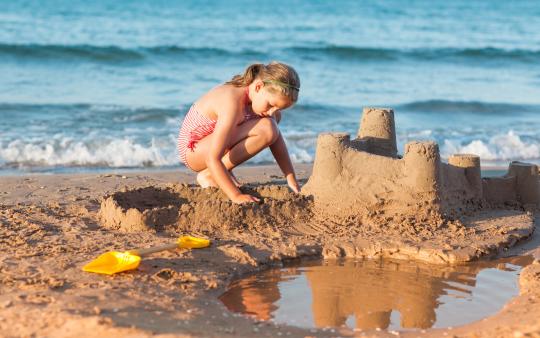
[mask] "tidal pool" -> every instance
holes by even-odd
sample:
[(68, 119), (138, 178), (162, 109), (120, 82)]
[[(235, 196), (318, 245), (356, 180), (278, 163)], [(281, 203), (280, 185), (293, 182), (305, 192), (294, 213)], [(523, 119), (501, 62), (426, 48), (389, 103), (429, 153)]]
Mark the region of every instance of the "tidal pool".
[(533, 256), (517, 256), (502, 259), (479, 262), (456, 266), (441, 266), (411, 261), (384, 259), (308, 261), (268, 270), (233, 282), (219, 298), (230, 311), (252, 316), (260, 320), (270, 320), (276, 323), (308, 328), (342, 328), (367, 330), (376, 328), (394, 330), (436, 328), (463, 325), (497, 313), (508, 300), (519, 293), (518, 276), (521, 269), (533, 261)]

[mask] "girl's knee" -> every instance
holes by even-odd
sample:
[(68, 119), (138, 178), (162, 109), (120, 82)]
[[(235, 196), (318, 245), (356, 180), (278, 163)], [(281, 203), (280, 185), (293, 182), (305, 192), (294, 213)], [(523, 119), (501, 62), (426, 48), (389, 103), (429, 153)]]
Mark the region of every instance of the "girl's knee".
[(276, 122), (273, 118), (261, 118), (258, 123), (259, 135), (262, 136), (266, 143), (269, 145), (273, 144), (278, 139), (279, 135), (279, 129)]

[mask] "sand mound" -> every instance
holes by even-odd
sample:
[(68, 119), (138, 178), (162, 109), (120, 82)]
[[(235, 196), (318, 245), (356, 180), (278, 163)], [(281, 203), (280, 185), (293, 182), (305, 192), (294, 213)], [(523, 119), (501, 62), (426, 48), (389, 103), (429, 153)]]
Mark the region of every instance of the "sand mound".
[(151, 187), (146, 187), (133, 190), (118, 192), (104, 198), (99, 213), (99, 217), (104, 227), (130, 232), (157, 230), (175, 222), (178, 216), (179, 207), (187, 202), (180, 195), (171, 190), (156, 189)]
[(212, 188), (205, 189), (184, 185), (172, 185), (165, 188), (146, 187), (132, 190), (117, 192), (105, 197), (102, 202), (99, 217), (103, 226), (109, 228), (127, 232), (168, 230), (198, 232), (209, 232), (256, 228), (263, 226), (268, 227), (274, 227), (286, 224), (292, 221), (300, 221), (310, 219), (311, 198), (292, 194), (286, 186), (272, 185), (250, 186), (243, 188), (244, 191), (262, 199), (263, 203), (239, 205), (232, 203), (218, 189)]

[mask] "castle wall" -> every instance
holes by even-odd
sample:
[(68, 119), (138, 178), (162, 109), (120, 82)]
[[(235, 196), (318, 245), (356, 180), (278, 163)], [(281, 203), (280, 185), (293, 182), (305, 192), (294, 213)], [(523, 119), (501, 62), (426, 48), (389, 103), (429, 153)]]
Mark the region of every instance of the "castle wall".
[(536, 208), (540, 207), (540, 178), (538, 165), (514, 161), (510, 163), (507, 173), (501, 177), (491, 177), (482, 179), (483, 191), (483, 198), (488, 202), (494, 204), (519, 204), (524, 206)]
[(413, 142), (407, 145), (406, 152), (403, 159), (388, 157), (374, 154), (358, 149), (357, 145), (362, 144), (359, 139), (351, 141), (349, 135), (342, 133), (324, 133), (319, 135), (315, 160), (312, 175), (302, 190), (304, 194), (313, 195), (316, 206), (334, 215), (356, 215), (368, 213), (372, 211), (385, 211), (391, 214), (401, 214), (413, 209), (417, 211), (423, 208), (431, 210), (440, 208), (438, 189), (440, 183), (440, 163), (438, 147), (434, 142)]
[(343, 133), (323, 133), (319, 135), (312, 175), (303, 189), (304, 194), (312, 195), (316, 206), (332, 214), (344, 217), (358, 216), (372, 212), (387, 214), (415, 215), (436, 212), (440, 214), (453, 215), (476, 210), (481, 207), (484, 201), (495, 203), (516, 203), (531, 205), (536, 207), (540, 206), (540, 184), (537, 165), (514, 162), (510, 165), (508, 174), (500, 178), (481, 178), (480, 157), (469, 154), (461, 154), (451, 155), (447, 164), (441, 161), (438, 146), (435, 142), (408, 142), (402, 159), (397, 154), (394, 115), (393, 110), (385, 108), (365, 108), (363, 114), (357, 139), (350, 140), (350, 135)]

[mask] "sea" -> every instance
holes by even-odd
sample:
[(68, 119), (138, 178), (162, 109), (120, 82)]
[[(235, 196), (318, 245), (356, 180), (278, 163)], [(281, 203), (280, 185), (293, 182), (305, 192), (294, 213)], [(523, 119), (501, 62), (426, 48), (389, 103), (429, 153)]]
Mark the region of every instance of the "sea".
[[(436, 140), (443, 158), (455, 153), (480, 154), (483, 166), (505, 166), (513, 160), (540, 163), (540, 1), (464, 0), (442, 1), (410, 0), (346, 1), (295, 0), (221, 1), (193, 0), (172, 1), (82, 0), (0, 0), (0, 175), (184, 168), (177, 157), (176, 140), (180, 124), (190, 105), (208, 90), (242, 72), (250, 63), (277, 60), (292, 65), (301, 77), (301, 88), (298, 103), (284, 112), (280, 128), (294, 163), (308, 163), (314, 160), (317, 134), (327, 131), (345, 131), (354, 135), (358, 129), (363, 107), (372, 106), (394, 108), (399, 150), (410, 140)], [(272, 154), (266, 149), (248, 163), (273, 163)]]

